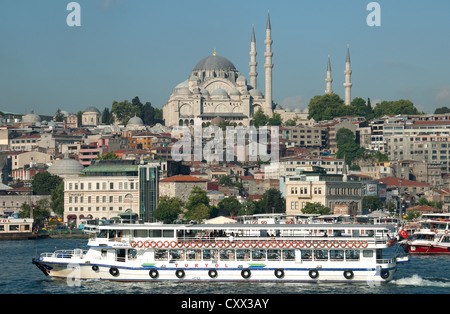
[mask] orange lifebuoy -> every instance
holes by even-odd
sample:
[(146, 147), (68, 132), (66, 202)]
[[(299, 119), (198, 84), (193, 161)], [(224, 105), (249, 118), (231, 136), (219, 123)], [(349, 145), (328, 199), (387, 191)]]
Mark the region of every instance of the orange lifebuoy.
[(217, 247), (221, 248), (223, 246), (223, 242), (221, 241), (217, 241)]
[(267, 224), (267, 221), (261, 221), (261, 224)]
[(170, 246), (173, 248), (177, 246), (177, 243), (175, 241), (171, 241)]
[(160, 248), (163, 246), (163, 242), (162, 241), (158, 241), (157, 243), (157, 247)]
[(190, 247), (189, 246), (189, 242), (188, 241), (184, 241), (183, 247), (184, 246), (186, 248)]
[(367, 248), (368, 244), (368, 242), (366, 241), (362, 241), (361, 245), (363, 248)]
[(252, 224), (258, 224), (258, 221), (253, 221)]
[(137, 244), (136, 241), (131, 241), (130, 244), (130, 246), (134, 248), (134, 246), (135, 248)]
[(285, 241), (284, 244), (285, 247), (287, 248), (291, 247), (292, 244), (291, 241)]
[(359, 248), (361, 244), (360, 241), (354, 241), (354, 246), (355, 248)]
[(197, 247), (201, 248), (203, 246), (203, 242), (201, 241), (197, 241)]
[(308, 248), (311, 247), (311, 242), (309, 241), (305, 241), (304, 244), (304, 246)]
[(205, 241), (203, 244), (204, 247), (206, 248), (210, 247), (210, 242), (209, 241)]
[(317, 248), (319, 244), (318, 241), (312, 241), (312, 246), (315, 248)]
[(346, 247), (346, 241), (340, 241), (340, 245), (342, 248)]
[(163, 244), (165, 248), (167, 248), (171, 245), (170, 244), (168, 241), (164, 241), (164, 244)]
[(144, 247), (147, 248), (150, 246), (150, 242), (149, 241), (145, 241), (144, 243)]
[(244, 244), (242, 241), (238, 241), (237, 244), (238, 247), (241, 248), (245, 245)]
[(137, 247), (141, 248), (143, 246), (143, 242), (142, 241), (138, 241), (137, 243)]
[(291, 246), (295, 248), (299, 246), (299, 241), (294, 241), (296, 240), (292, 241), (291, 242)]
[(244, 241), (244, 247), (248, 248), (249, 246), (250, 248), (250, 242), (248, 241)]
[(353, 241), (347, 241), (347, 246), (350, 248), (354, 247), (353, 246)]
[(210, 243), (210, 247), (215, 248), (216, 247), (216, 243), (217, 242), (213, 241), (211, 242)]
[(195, 241), (191, 241), (190, 243), (190, 247), (194, 248), (195, 246), (196, 248), (196, 242)]
[(260, 248), (264, 246), (264, 242), (260, 241), (258, 241), (257, 244), (258, 247)]
[(253, 241), (250, 242), (250, 246), (253, 248), (257, 247), (258, 243), (259, 242), (257, 242), (253, 240)]
[(324, 248), (325, 246), (325, 242), (324, 241), (320, 241), (318, 244), (318, 245), (320, 248)]

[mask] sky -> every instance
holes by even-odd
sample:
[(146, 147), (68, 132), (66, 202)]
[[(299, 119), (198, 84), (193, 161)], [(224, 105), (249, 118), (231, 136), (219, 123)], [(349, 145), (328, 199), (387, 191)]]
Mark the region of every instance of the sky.
[(149, 102), (159, 109), (166, 103), (174, 87), (187, 79), (198, 61), (215, 52), (231, 61), (249, 82), (250, 45), (252, 24), (255, 28), (258, 69), (258, 87), (264, 94), (264, 44), (267, 15), (270, 10), (273, 46), (273, 101), (289, 109), (305, 109), (313, 96), (324, 94), (328, 54), (331, 59), (334, 92), (344, 98), (344, 74), (347, 45), (350, 46), (352, 74), (352, 97), (370, 98), (372, 103), (383, 100), (410, 99), (420, 111), (432, 114), (437, 107), (450, 106), (450, 18), (450, 0), (379, 0), (381, 26), (369, 26), (367, 22), (369, 0), (207, 0), (79, 0), (81, 25), (70, 27), (67, 23), (69, 0), (0, 0), (0, 111), (26, 114), (33, 110), (37, 114), (52, 115), (59, 109), (74, 113), (93, 105), (99, 109), (110, 108), (113, 101), (131, 100), (137, 95), (142, 103)]

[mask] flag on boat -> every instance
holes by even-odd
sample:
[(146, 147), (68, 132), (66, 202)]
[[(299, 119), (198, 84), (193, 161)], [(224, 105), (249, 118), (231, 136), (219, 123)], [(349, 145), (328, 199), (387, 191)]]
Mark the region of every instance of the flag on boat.
[(408, 238), (408, 234), (403, 228), (399, 233), (399, 235), (406, 239)]

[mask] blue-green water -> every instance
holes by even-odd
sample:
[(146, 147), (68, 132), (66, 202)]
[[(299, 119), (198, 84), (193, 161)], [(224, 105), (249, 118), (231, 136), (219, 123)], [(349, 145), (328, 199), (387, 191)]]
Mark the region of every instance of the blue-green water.
[(86, 248), (87, 239), (44, 239), (40, 240), (20, 241), (0, 241), (0, 264), (3, 268), (0, 272), (0, 294), (7, 294), (225, 294), (229, 295), (244, 294), (262, 295), (267, 294), (450, 294), (450, 256), (411, 256), (409, 263), (398, 265), (398, 270), (395, 279), (387, 284), (377, 285), (344, 283), (338, 284), (278, 283), (230, 283), (154, 282), (122, 283), (104, 281), (84, 281), (75, 285), (60, 279), (52, 279), (44, 275), (31, 261), (41, 253), (63, 249)]

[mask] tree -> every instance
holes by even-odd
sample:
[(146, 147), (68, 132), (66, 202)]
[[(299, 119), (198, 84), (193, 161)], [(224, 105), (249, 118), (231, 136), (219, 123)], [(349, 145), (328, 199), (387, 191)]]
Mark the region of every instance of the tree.
[(187, 203), (185, 207), (188, 211), (183, 215), (187, 219), (200, 221), (209, 217), (210, 215), (210, 209), (209, 205), (210, 201), (206, 193), (206, 191), (196, 186), (192, 190)]
[(266, 213), (285, 213), (286, 209), (285, 206), (285, 200), (282, 196), (281, 192), (276, 189), (272, 188), (265, 191), (262, 198), (259, 202), (258, 205), (261, 212)]
[(121, 123), (126, 124), (130, 118), (134, 117), (135, 116), (141, 117), (142, 113), (142, 104), (137, 96), (135, 97), (134, 97), (131, 103), (127, 100), (125, 100), (121, 102), (114, 101), (112, 104), (112, 108), (111, 112), (115, 115), (115, 118), (121, 122)]
[(218, 203), (219, 209), (219, 215), (228, 216), (236, 216), (241, 210), (242, 206), (240, 202), (237, 199), (233, 198), (225, 198)]
[(268, 119), (267, 125), (268, 124), (270, 126), (281, 126), (282, 124), (282, 120), (281, 115), (277, 113), (273, 113), (272, 117)]
[(443, 114), (450, 113), (450, 108), (449, 108), (445, 106), (435, 109), (434, 114)]
[(302, 210), (302, 213), (307, 214), (313, 214), (326, 215), (330, 213), (331, 211), (331, 209), (325, 206), (320, 203), (309, 203), (308, 201)]
[(120, 159), (119, 156), (115, 155), (114, 151), (109, 151), (108, 153), (100, 155), (99, 153), (98, 156), (97, 160), (118, 160)]
[(32, 187), (33, 191), (35, 194), (44, 195), (50, 195), (52, 191), (56, 189), (58, 185), (62, 182), (62, 180), (59, 176), (55, 175), (51, 175), (49, 172), (45, 171), (46, 172), (41, 172), (36, 174), (33, 178), (32, 183)]
[(261, 107), (260, 107), (254, 115), (253, 118), (253, 125), (257, 128), (261, 126), (265, 126), (267, 124), (268, 120), (269, 119), (267, 115), (265, 115)]
[(412, 115), (421, 114), (410, 100), (401, 99), (396, 101), (383, 101), (377, 104), (374, 109), (374, 113), (375, 117), (380, 117), (384, 115), (395, 115), (399, 114)]
[(317, 121), (330, 120), (337, 116), (341, 116), (345, 109), (346, 111), (344, 102), (338, 95), (333, 93), (333, 94), (318, 95), (313, 97), (310, 101), (308, 108), (308, 118)]
[(375, 196), (364, 196), (362, 202), (362, 209), (365, 210), (373, 210), (382, 209), (383, 207), (383, 203), (380, 198), (381, 197), (377, 196), (373, 195)]
[(336, 134), (337, 154), (336, 153), (337, 158), (345, 158), (345, 162), (350, 165), (353, 160), (354, 159), (363, 155), (364, 149), (359, 146), (355, 141), (355, 137), (354, 133), (350, 130), (346, 128), (340, 128)]
[(61, 181), (54, 190), (51, 191), (51, 201), (50, 206), (54, 213), (55, 213), (60, 216), (62, 216), (64, 212), (64, 183), (65, 182)]
[(113, 123), (114, 118), (109, 109), (110, 108), (104, 108), (103, 112), (102, 113), (102, 123), (106, 124), (110, 124)]
[(158, 206), (153, 213), (153, 218), (164, 223), (170, 223), (177, 219), (180, 213), (182, 213), (182, 209), (183, 203), (181, 199), (177, 197), (162, 196), (159, 200)]
[(233, 185), (233, 183), (232, 179), (228, 176), (222, 176), (219, 180), (218, 184), (225, 186), (229, 186)]
[[(48, 199), (44, 198), (37, 201), (33, 209), (32, 208), (33, 214), (33, 219), (37, 220), (44, 219), (50, 217), (50, 203)], [(31, 208), (29, 204), (28, 204), (23, 203), (21, 207), (21, 212), (19, 213), (19, 217), (24, 218), (31, 217)]]
[(64, 116), (59, 108), (58, 109), (55, 114), (54, 119), (55, 122), (63, 122), (64, 118)]

